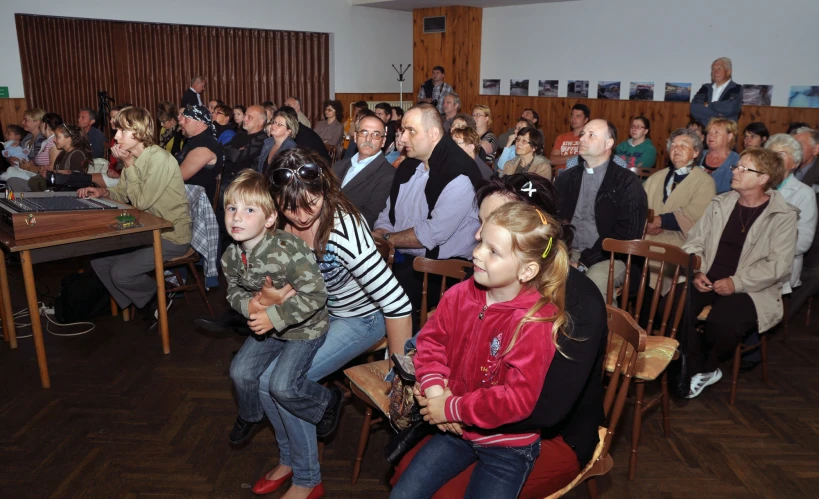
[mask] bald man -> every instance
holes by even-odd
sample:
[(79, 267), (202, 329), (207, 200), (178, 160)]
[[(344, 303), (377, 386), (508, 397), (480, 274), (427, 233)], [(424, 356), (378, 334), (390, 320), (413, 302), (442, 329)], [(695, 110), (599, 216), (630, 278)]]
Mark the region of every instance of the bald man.
[(223, 191), (238, 171), (247, 168), (255, 168), (262, 150), (264, 142), (267, 137), (264, 131), (264, 127), (267, 120), (267, 115), (265, 109), (257, 104), (249, 107), (246, 111), (243, 123), (244, 134), (237, 134), (231, 142), (224, 147), (226, 163), (225, 172), (221, 184)]
[[(613, 124), (599, 119), (588, 121), (581, 131), (579, 153), (582, 159), (581, 168), (568, 169), (558, 177), (555, 184), (560, 196), (558, 215), (564, 220), (571, 222), (575, 230), (571, 251), (571, 264), (590, 278), (605, 297), (608, 283), (609, 253), (602, 250), (602, 241), (606, 238), (628, 240), (641, 239), (647, 213), (647, 197), (639, 179), (634, 173), (617, 165), (612, 159), (612, 149), (617, 142), (617, 131)], [(621, 285), (625, 272), (625, 262), (617, 260), (615, 264), (615, 286)]]

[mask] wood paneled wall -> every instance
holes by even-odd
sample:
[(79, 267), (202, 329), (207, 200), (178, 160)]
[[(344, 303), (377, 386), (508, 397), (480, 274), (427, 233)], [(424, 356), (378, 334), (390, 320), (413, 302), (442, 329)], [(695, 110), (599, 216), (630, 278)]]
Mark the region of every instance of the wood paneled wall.
[[(335, 98), (340, 101), (344, 110), (344, 120), (349, 119), (349, 112), (351, 104), (358, 101), (384, 101), (388, 102), (393, 101), (399, 101), (400, 97), (398, 92), (394, 93), (336, 93)], [(414, 103), (416, 94), (404, 92), (403, 96), (404, 102), (409, 101)]]
[[(422, 84), (431, 77), (433, 67), (439, 65), (445, 69), (445, 81), (449, 83), (467, 106), (473, 106), (480, 89), (480, 73), (482, 26), (482, 8), (454, 6), (438, 8), (417, 9), (413, 10), (413, 77), (415, 96)], [(446, 16), (446, 33), (423, 34), (423, 19), (430, 16)]]
[[(590, 108), (592, 118), (602, 118), (613, 122), (618, 130), (618, 143), (628, 138), (631, 117), (642, 115), (651, 121), (651, 138), (658, 150), (657, 165), (663, 165), (665, 160), (665, 146), (670, 133), (675, 129), (685, 126), (690, 120), (688, 103), (564, 98), (501, 96), (480, 96), (476, 102), (487, 104), (492, 110), (494, 132), (499, 135), (513, 126), (525, 108), (533, 108), (540, 116), (540, 124), (545, 136), (547, 151), (550, 151), (556, 136), (570, 130), (569, 121), (572, 106), (576, 103), (583, 103)], [(739, 122), (740, 135), (744, 127), (755, 121), (763, 121), (772, 134), (786, 131), (788, 123), (800, 121), (809, 123), (813, 127), (819, 126), (819, 109), (812, 109), (758, 106), (744, 106)], [(738, 143), (738, 150), (742, 149), (740, 136)]]
[(7, 125), (14, 124), (21, 125), (27, 106), (25, 98), (11, 98), (9, 99), (0, 99), (0, 126), (4, 132)]

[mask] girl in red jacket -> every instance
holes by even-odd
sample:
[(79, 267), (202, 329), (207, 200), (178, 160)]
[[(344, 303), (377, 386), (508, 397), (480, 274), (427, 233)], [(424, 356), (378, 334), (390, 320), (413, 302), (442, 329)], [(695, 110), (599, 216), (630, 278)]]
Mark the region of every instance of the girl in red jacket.
[(506, 204), (492, 213), (481, 228), (480, 242), (473, 252), (474, 277), (453, 287), (443, 296), (435, 313), (419, 334), (414, 362), (418, 382), (416, 394), (426, 420), (444, 430), (429, 441), (414, 458), (392, 491), (391, 498), (427, 498), (453, 477), (477, 461), (465, 497), (513, 498), (518, 496), (540, 452), (540, 433), (505, 434), (492, 430), (502, 425), (522, 420), (530, 415), (541, 392), (546, 373), (556, 350), (556, 340), (567, 320), (564, 310), (564, 294), (569, 262), (567, 250), (561, 239), (561, 227), (551, 217), (527, 204), (516, 202)]

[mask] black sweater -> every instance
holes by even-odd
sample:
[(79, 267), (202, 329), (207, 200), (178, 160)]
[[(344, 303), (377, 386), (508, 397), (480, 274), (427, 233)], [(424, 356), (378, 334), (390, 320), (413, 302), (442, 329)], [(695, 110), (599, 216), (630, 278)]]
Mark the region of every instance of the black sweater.
[[(604, 178), (596, 197), (595, 206), (595, 221), (599, 237), (593, 246), (581, 251), (580, 262), (589, 267), (609, 258), (608, 252), (602, 251), (602, 241), (607, 238), (622, 240), (633, 240), (642, 238), (648, 207), (647, 196), (637, 175), (630, 171), (610, 161)], [(558, 215), (561, 219), (571, 222), (577, 205), (582, 181), (585, 169), (580, 165), (559, 175), (555, 183), (559, 196)]]
[(547, 373), (542, 391), (531, 416), (520, 422), (500, 427), (497, 431), (505, 433), (524, 433), (536, 430), (542, 430), (542, 438), (547, 439), (562, 435), (565, 441), (577, 454), (581, 469), (588, 463), (598, 442), (598, 426), (604, 424), (602, 374), (602, 367), (607, 344), (607, 316), (604, 302), (598, 289), (591, 280), (575, 269), (570, 268), (566, 289), (566, 309), (570, 318), (569, 336), (585, 340), (579, 342), (562, 336), (558, 341), (566, 357), (557, 351)]

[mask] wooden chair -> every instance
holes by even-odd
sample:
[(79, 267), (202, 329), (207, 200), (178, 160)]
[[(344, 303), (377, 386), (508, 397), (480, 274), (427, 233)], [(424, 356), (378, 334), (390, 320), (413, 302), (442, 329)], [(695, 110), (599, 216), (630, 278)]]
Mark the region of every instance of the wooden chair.
[(646, 223), (645, 221), (642, 237), (642, 239), (645, 239), (647, 234), (647, 226), (649, 221), (653, 219), (654, 215), (654, 213), (652, 209), (648, 209), (647, 212)]
[[(214, 316), (213, 310), (209, 302), (204, 285), (195, 266), (203, 257), (191, 247), (185, 255), (167, 260), (163, 263), (165, 270), (171, 270), (176, 278), (177, 282), (176, 287), (166, 281), (166, 293), (173, 293), (182, 292), (185, 298), (186, 303), (190, 303), (186, 292), (192, 290), (198, 290), (199, 293), (207, 308), (210, 315)], [(184, 284), (181, 274), (178, 269), (187, 267), (188, 273), (188, 283)], [(191, 278), (194, 282), (190, 283)]]
[[(644, 355), (639, 356), (635, 372), (636, 402), (632, 426), (632, 445), (629, 467), (629, 479), (633, 480), (636, 475), (637, 458), (643, 415), (658, 404), (662, 404), (663, 428), (666, 436), (670, 435), (670, 397), (668, 389), (666, 369), (670, 362), (678, 357), (676, 335), (678, 326), (683, 315), (686, 292), (678, 293), (676, 283), (684, 276), (688, 263), (688, 255), (677, 246), (642, 240), (624, 241), (605, 239), (602, 246), (605, 251), (611, 252), (607, 298), (607, 305), (616, 304), (613, 290), (615, 254), (627, 254), (626, 272), (620, 300), (620, 310), (629, 311), (632, 257), (641, 257), (645, 259), (640, 277), (638, 292), (632, 316), (639, 323), (649, 279), (649, 268), (653, 262), (659, 263), (656, 272), (656, 277), (646, 330), (649, 335)], [(672, 285), (666, 296), (665, 304), (659, 326), (655, 325), (666, 268), (673, 271), (671, 279)], [(646, 383), (655, 380), (661, 376), (661, 393), (648, 401), (644, 400)], [(612, 372), (616, 365), (615, 359), (609, 353), (605, 364), (607, 371)], [(679, 293), (675, 315), (669, 324), (673, 305)], [(699, 257), (696, 257), (695, 268), (699, 268)]]
[(394, 261), (395, 249), (393, 245), (388, 241), (381, 238), (376, 238), (374, 239), (377, 250), (391, 270), (393, 267)]
[[(357, 453), (353, 468), (351, 483), (353, 487), (357, 482), (371, 429), (385, 419), (380, 417), (373, 419), (373, 408), (377, 409), (385, 415), (389, 415), (389, 394), (391, 387), (384, 379), (390, 369), (389, 360), (385, 359), (349, 368), (343, 371), (349, 380), (352, 393), (367, 404), (364, 420), (361, 428)], [(461, 281), (467, 276), (464, 269), (472, 266), (471, 262), (460, 260), (433, 260), (419, 257), (414, 260), (414, 270), (424, 273), (422, 301), (421, 308), (421, 326), (425, 323), (430, 313), (427, 309), (428, 277), (430, 273), (443, 276), (441, 288), (441, 296), (446, 291), (446, 276)]]
[(325, 144), (327, 150), (331, 158), (331, 162), (334, 163), (341, 159), (341, 147), (328, 144)]
[(596, 477), (607, 474), (613, 467), (613, 460), (609, 452), (613, 439), (615, 430), (622, 412), (631, 382), (639, 365), (639, 356), (645, 352), (647, 347), (647, 334), (628, 313), (607, 304), (609, 343), (606, 357), (614, 360), (610, 374), (610, 380), (604, 396), (604, 411), (608, 426), (600, 429), (600, 440), (594, 452), (592, 459), (576, 478), (569, 484), (560, 490), (550, 495), (545, 499), (555, 499), (564, 495), (581, 483), (586, 482), (589, 494), (593, 499), (597, 497)]

